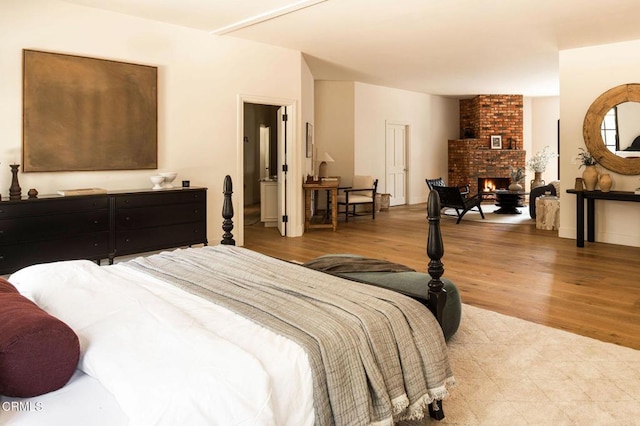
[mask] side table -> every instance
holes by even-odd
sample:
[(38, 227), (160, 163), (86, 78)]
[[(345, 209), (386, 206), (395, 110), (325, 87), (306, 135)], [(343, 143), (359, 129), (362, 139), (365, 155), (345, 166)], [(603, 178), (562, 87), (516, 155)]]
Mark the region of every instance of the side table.
[(546, 230), (559, 230), (559, 219), (560, 199), (556, 196), (541, 196), (536, 199), (535, 203), (536, 215), (536, 228)]
[[(338, 188), (339, 182), (337, 181), (323, 182), (321, 181), (317, 182), (303, 183), (303, 189), (305, 193), (305, 231), (306, 231), (312, 228), (331, 228), (336, 231), (338, 222), (337, 199)], [(325, 190), (330, 191), (331, 220), (331, 224), (319, 223), (312, 223), (311, 192)]]

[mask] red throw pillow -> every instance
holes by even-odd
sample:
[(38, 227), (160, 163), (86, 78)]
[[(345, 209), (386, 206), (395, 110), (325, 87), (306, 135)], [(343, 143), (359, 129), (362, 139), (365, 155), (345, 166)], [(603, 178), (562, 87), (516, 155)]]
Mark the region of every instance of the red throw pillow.
[(0, 293), (19, 293), (17, 289), (9, 282), (4, 278), (0, 276)]
[(79, 340), (74, 331), (62, 321), (50, 315), (19, 293), (8, 291), (7, 282), (0, 282), (0, 334), (0, 394), (13, 397), (31, 397), (57, 390), (66, 384), (77, 367), (80, 354)]

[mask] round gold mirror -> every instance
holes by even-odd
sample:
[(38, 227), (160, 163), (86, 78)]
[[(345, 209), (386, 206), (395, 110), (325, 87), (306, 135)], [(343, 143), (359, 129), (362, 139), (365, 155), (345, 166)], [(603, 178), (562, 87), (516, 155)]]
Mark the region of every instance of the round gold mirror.
[(640, 84), (625, 84), (613, 88), (605, 92), (596, 99), (592, 104), (586, 114), (583, 127), (583, 135), (587, 149), (602, 166), (612, 171), (626, 175), (636, 175), (640, 174), (640, 150), (637, 157), (627, 158), (617, 155), (606, 146), (602, 136), (602, 125), (606, 115), (613, 108), (625, 102), (640, 102)]

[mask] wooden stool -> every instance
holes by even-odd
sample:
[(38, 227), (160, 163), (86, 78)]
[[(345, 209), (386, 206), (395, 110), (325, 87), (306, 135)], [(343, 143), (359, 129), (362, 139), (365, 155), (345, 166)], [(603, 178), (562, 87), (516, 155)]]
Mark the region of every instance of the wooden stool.
[(560, 201), (557, 196), (541, 196), (535, 199), (536, 219), (536, 228), (546, 230), (559, 230), (559, 217)]

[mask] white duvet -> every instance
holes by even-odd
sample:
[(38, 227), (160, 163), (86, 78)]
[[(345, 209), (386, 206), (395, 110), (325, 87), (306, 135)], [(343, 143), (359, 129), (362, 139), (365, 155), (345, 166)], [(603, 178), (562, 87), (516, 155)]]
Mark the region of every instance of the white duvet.
[(120, 264), (100, 267), (89, 261), (71, 261), (31, 266), (12, 275), (9, 280), (24, 294), (44, 309), (69, 325), (80, 337), (82, 354), (78, 368), (98, 380), (116, 399), (132, 425), (311, 425), (314, 421), (311, 371), (306, 354), (297, 344), (227, 310)]

